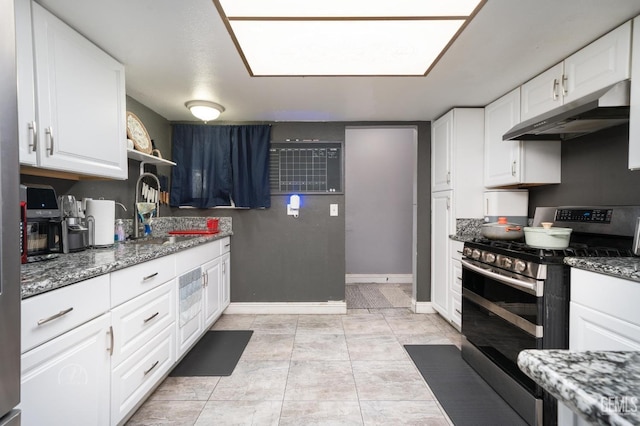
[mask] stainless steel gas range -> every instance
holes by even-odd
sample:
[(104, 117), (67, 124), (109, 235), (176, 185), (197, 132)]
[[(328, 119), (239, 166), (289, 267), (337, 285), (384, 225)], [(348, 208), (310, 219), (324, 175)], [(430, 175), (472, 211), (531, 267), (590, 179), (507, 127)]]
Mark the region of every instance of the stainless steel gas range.
[(519, 352), (524, 349), (568, 349), (569, 328), (570, 268), (562, 261), (566, 257), (610, 257), (631, 256), (636, 219), (640, 214), (640, 206), (598, 206), (594, 207), (545, 207), (536, 209), (533, 226), (538, 226), (543, 222), (553, 222), (555, 226), (573, 228), (569, 247), (561, 251), (528, 247), (523, 240), (515, 242), (479, 239), (464, 243), (462, 264), (462, 332), (463, 336), (462, 357), (531, 425), (554, 425), (557, 421), (557, 401), (520, 371), (515, 363)]

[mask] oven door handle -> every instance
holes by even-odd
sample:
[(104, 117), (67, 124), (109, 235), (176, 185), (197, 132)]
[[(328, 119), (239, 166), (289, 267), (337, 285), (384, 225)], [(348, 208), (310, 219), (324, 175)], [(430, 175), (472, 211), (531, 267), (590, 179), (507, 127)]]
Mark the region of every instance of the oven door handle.
[(521, 317), (505, 309), (467, 289), (463, 288), (462, 297), (475, 304), (480, 306), (518, 328), (537, 338), (543, 338), (543, 327), (532, 323)]
[(478, 266), (466, 259), (462, 259), (461, 262), (463, 266), (475, 272), (494, 280), (523, 290), (538, 297), (543, 296), (543, 289), (542, 282), (538, 281), (535, 283), (530, 283), (513, 278), (504, 276), (486, 269)]

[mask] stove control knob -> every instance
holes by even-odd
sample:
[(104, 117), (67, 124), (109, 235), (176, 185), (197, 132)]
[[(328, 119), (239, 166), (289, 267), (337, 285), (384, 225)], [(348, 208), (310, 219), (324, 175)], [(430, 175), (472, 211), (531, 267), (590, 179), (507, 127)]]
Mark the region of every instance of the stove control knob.
[(475, 260), (479, 260), (481, 256), (481, 254), (480, 250), (476, 249), (473, 249), (471, 258), (472, 257)]
[(488, 263), (494, 263), (496, 259), (496, 255), (493, 253), (486, 253), (485, 256), (485, 261)]
[(517, 260), (515, 264), (515, 270), (518, 272), (524, 272), (527, 268), (527, 263), (521, 260)]
[(470, 257), (472, 255), (472, 251), (474, 251), (469, 247), (464, 247), (463, 251), (463, 255), (466, 257)]
[(503, 266), (506, 268), (510, 269), (513, 263), (512, 259), (507, 257), (503, 258)]

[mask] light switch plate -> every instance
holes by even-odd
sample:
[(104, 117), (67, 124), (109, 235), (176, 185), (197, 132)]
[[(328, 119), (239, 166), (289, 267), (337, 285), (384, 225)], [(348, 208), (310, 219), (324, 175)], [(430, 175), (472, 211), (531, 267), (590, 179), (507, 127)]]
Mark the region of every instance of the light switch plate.
[(338, 216), (338, 204), (330, 204), (330, 216)]

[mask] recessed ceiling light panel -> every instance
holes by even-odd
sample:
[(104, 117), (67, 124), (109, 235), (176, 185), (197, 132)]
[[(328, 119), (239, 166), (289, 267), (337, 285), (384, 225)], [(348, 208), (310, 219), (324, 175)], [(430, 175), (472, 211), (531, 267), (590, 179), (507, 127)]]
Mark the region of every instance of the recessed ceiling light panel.
[(228, 18), (251, 17), (392, 17), (425, 16), (441, 17), (446, 16), (470, 16), (474, 11), (480, 2), (479, 0), (332, 0), (312, 1), (290, 0), (218, 0)]
[(422, 75), (462, 25), (463, 21), (264, 21), (258, 22), (234, 21), (232, 27), (255, 76), (282, 75)]
[(320, 3), (295, 0), (213, 0), (250, 74), (254, 76), (424, 76), (487, 0), (396, 0), (392, 1), (372, 0), (324, 0)]

